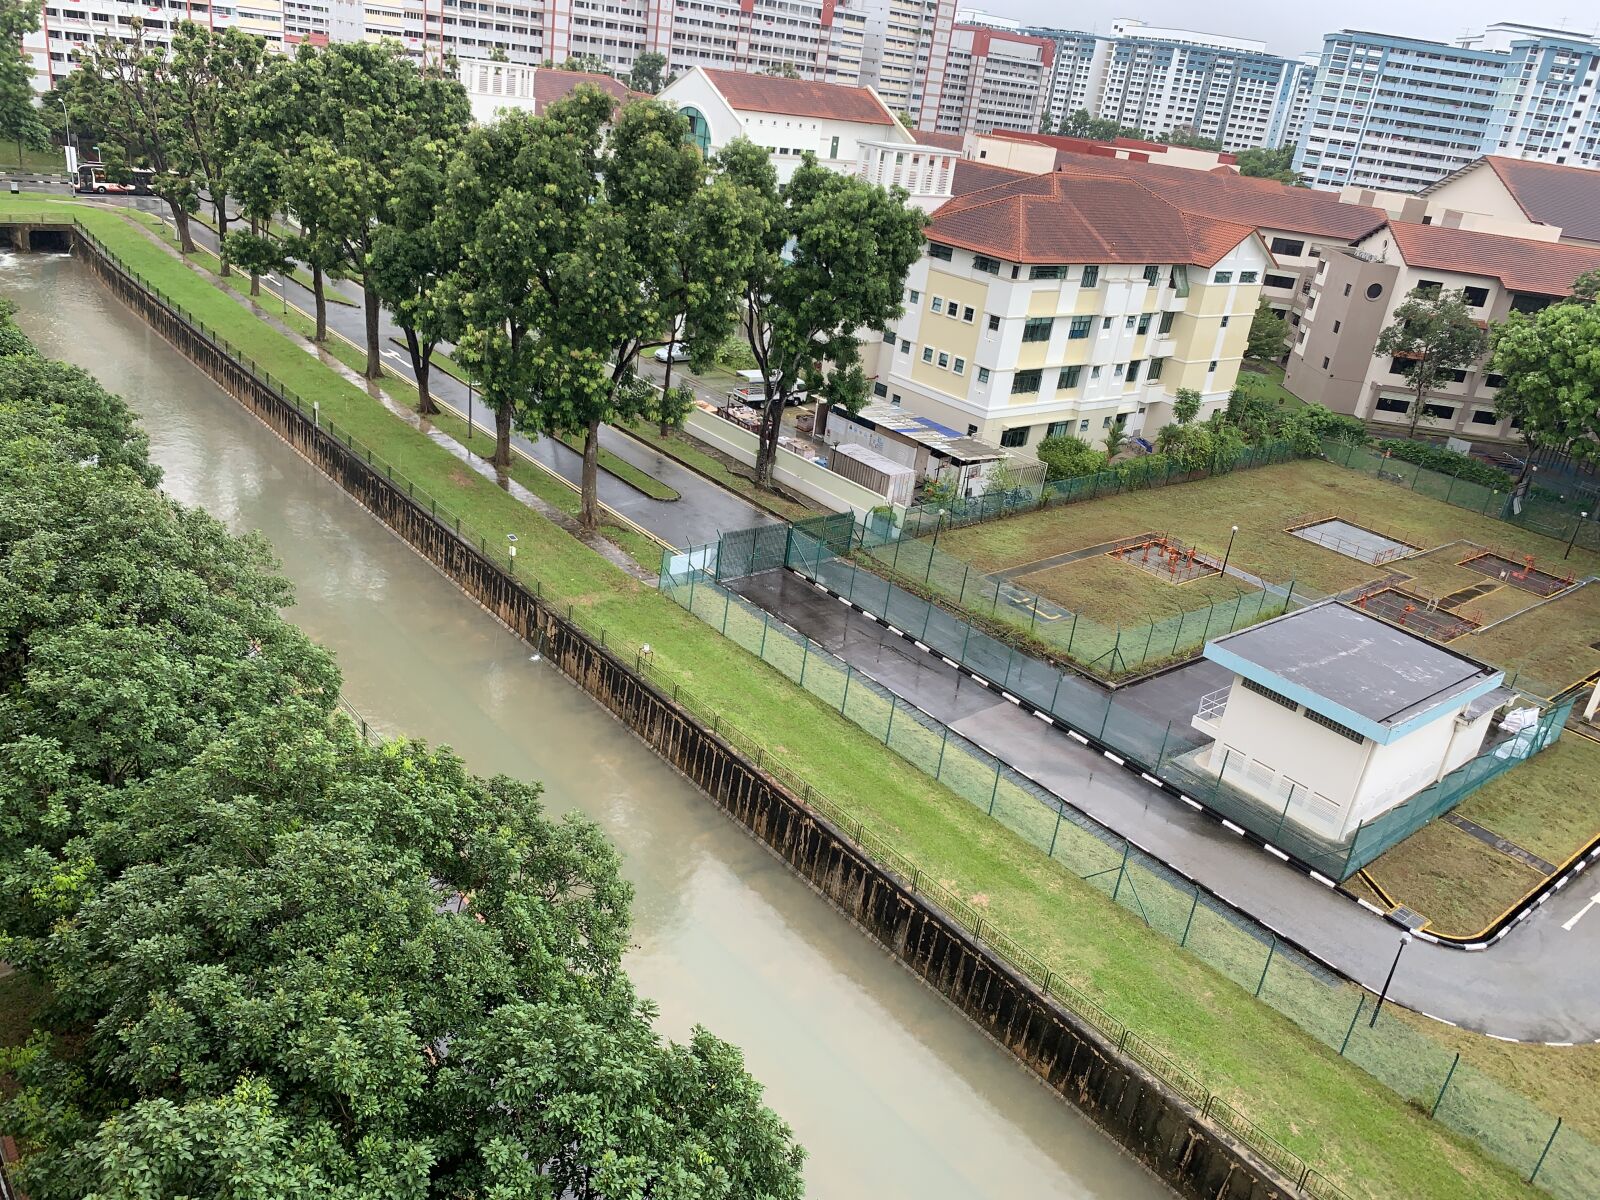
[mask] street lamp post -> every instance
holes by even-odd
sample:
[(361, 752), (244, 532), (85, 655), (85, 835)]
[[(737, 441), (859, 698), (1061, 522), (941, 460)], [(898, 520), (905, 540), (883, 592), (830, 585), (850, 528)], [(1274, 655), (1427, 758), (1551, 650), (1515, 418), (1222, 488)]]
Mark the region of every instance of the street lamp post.
[(1225, 577), (1233, 543), (1240, 528), (1236, 525), (1231, 526), (1230, 537), (1222, 564), (1220, 574)]
[(1409, 931), (1402, 933), (1395, 956), (1385, 980), (1369, 1024), (1369, 1028), (1375, 1027), (1377, 1018), (1385, 1000), (1399, 962), (1404, 949), (1412, 940), (1412, 934)]
[(473, 384), (469, 377), (467, 382), (468, 392), (468, 407), (467, 440), (470, 442), (473, 430)]
[(509, 550), (509, 567), (514, 575), (515, 560), (517, 551), (517, 535), (513, 533), (506, 534)]
[(58, 97), (59, 101), (63, 109), (66, 138), (66, 143), (69, 148), (73, 145), (72, 135), (70, 125), (70, 114), (65, 97)]
[(1581, 512), (1579, 521), (1575, 523), (1567, 546), (1563, 555), (1564, 561), (1568, 558), (1571, 550), (1574, 546), (1577, 532), (1583, 521), (1587, 520), (1589, 515), (1587, 511)]

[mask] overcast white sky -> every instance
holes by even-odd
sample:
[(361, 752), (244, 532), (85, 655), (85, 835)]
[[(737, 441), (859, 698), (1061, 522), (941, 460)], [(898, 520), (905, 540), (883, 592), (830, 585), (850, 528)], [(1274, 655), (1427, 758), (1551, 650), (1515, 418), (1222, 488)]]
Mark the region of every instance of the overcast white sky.
[(1105, 32), (1114, 18), (1129, 17), (1155, 24), (1265, 40), (1272, 51), (1290, 56), (1321, 49), (1323, 34), (1344, 27), (1452, 41), (1470, 28), (1475, 33), (1494, 21), (1507, 20), (1592, 32), (1600, 22), (1600, 16), (1591, 0), (1454, 0), (1447, 4), (1432, 0), (1345, 0), (1328, 5), (1280, 0), (1237, 0), (1225, 7), (1201, 8), (1189, 0), (1081, 0), (1069, 5), (1059, 0), (971, 0), (961, 5), (1038, 25)]

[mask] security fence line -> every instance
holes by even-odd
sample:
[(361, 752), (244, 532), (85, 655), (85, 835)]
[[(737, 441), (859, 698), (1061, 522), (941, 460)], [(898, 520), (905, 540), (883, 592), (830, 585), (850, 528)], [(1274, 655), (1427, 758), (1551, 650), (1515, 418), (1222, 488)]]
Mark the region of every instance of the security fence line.
[[(937, 549), (937, 535), (931, 541), (907, 534), (905, 525), (897, 532), (889, 522), (870, 519), (857, 523), (852, 540), (856, 550), (872, 559), (876, 569), (889, 577), (941, 599), (963, 611), (983, 617), (993, 625), (1008, 627), (1054, 657), (1070, 660), (1100, 677), (1114, 678), (1174, 660), (1211, 639), (1284, 612), (1296, 603), (1296, 584), (1271, 584), (1255, 591), (1238, 590), (1232, 600), (1218, 600), (1193, 609), (1146, 621), (1108, 624), (1069, 609), (1009, 579), (972, 570), (968, 562)], [(1111, 543), (1112, 547), (1137, 543), (1145, 536)], [(810, 532), (819, 519), (799, 523)], [(835, 521), (850, 514), (820, 520)]]
[[(1592, 502), (1553, 496), (1534, 486), (1513, 510), (1512, 481), (1508, 475), (1505, 489), (1490, 487), (1385, 455), (1381, 450), (1327, 439), (1323, 444), (1323, 454), (1335, 464), (1394, 483), (1416, 493), (1541, 534), (1564, 543), (1571, 542), (1591, 550), (1600, 550), (1600, 514)], [(1580, 514), (1587, 510), (1587, 520)]]
[[(784, 564), (785, 543), (807, 535), (768, 528), (728, 535), (729, 559), (724, 563), (716, 543), (664, 558), (659, 586), (677, 603), (792, 680), (918, 768), (1155, 929), (1276, 1009), (1318, 1040), (1563, 1200), (1590, 1200), (1600, 1193), (1600, 1148), (1471, 1065), (1462, 1063), (1387, 1007), (1374, 1013), (1373, 998), (1275, 933), (1004, 763), (723, 585), (722, 581)], [(1028, 976), (1135, 1056), (1151, 1054), (1152, 1070), (1199, 1104), (1209, 1090), (1191, 1069), (1166, 1057), (1068, 980), (1061, 970), (1001, 931), (964, 900), (945, 889), (939, 902)], [(1204, 1110), (1241, 1138), (1291, 1175), (1296, 1162), (1307, 1170), (1301, 1194), (1331, 1197), (1330, 1183), (1232, 1106), (1218, 1110), (1219, 1097), (1211, 1093)], [(893, 853), (897, 871), (927, 887), (925, 872), (851, 815), (845, 827), (860, 830), (874, 853)], [(1133, 728), (1131, 713), (1105, 705), (1101, 735)], [(814, 545), (802, 549), (816, 561)]]
[(908, 507), (904, 520), (907, 537), (917, 537), (936, 529), (949, 529), (1024, 512), (1050, 508), (1129, 491), (1145, 490), (1288, 461), (1301, 456), (1291, 441), (1278, 439), (1247, 447), (1235, 459), (1199, 469), (1185, 469), (1162, 456), (1133, 458), (1093, 474), (995, 490), (979, 496), (931, 502)]
[[(833, 592), (1040, 711), (1107, 748), (1326, 877), (1340, 882), (1511, 766), (1557, 740), (1572, 702), (1546, 709), (1534, 731), (1519, 735), (1514, 753), (1495, 746), (1400, 805), (1362, 823), (1348, 839), (1332, 840), (1314, 835), (1299, 818), (1316, 810), (1313, 791), (1294, 786), (1269, 803), (1258, 796), (1272, 782), (1256, 779), (1249, 761), (1217, 764), (1215, 769), (1196, 760), (1210, 741), (1188, 727), (1159, 722), (1118, 700), (1117, 694), (1017, 650), (965, 620), (838, 555), (854, 534), (845, 532), (848, 513), (793, 525), (781, 564)], [(776, 538), (771, 538), (764, 553), (740, 562), (761, 569), (776, 565)]]

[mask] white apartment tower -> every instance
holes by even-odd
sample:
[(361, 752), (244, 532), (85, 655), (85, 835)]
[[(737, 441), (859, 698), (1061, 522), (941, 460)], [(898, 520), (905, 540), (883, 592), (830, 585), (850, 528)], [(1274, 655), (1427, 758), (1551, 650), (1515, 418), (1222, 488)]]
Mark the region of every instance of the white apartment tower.
[(1453, 44), (1348, 30), (1326, 36), (1306, 125), (1296, 156), (1296, 169), (1312, 185), (1402, 191), (1421, 189), (1488, 153), (1574, 166), (1600, 167), (1600, 107), (1595, 104), (1595, 84), (1600, 72), (1600, 41), (1562, 31), (1502, 22)]

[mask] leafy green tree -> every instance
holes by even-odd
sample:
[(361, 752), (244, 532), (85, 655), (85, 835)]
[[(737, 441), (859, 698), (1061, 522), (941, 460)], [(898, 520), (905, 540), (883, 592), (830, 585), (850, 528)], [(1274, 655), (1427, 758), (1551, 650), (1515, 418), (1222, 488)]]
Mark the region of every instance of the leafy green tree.
[(1096, 117), (1086, 109), (1079, 109), (1066, 113), (1057, 131), (1062, 136), (1099, 140), (1111, 140), (1121, 137), (1141, 139), (1145, 136), (1140, 129), (1122, 125), (1113, 119)]
[(1173, 418), (1179, 426), (1188, 425), (1194, 421), (1204, 401), (1199, 392), (1190, 388), (1181, 388), (1176, 391), (1173, 407)]
[(183, 255), (196, 251), (188, 217), (199, 208), (199, 193), (183, 122), (183, 110), (172, 62), (160, 43), (147, 40), (142, 16), (132, 16), (126, 37), (104, 37), (79, 51), (80, 67), (73, 72), (75, 109), (83, 112), (89, 124), (102, 132), (103, 146), (117, 151), (125, 164), (151, 170), (151, 191), (167, 203)]
[(1240, 174), (1244, 176), (1270, 179), (1295, 185), (1301, 182), (1293, 169), (1295, 146), (1285, 145), (1277, 148), (1251, 148), (1238, 152), (1236, 164)]
[[(609, 76), (613, 74), (611, 68), (601, 56), (593, 53), (587, 53), (582, 55), (570, 56), (560, 64), (559, 69), (565, 71), (599, 74)], [(552, 66), (551, 61), (547, 59), (545, 66)]]
[(1287, 322), (1270, 307), (1264, 299), (1259, 301), (1250, 328), (1245, 354), (1246, 359), (1258, 361), (1275, 361), (1285, 353), (1287, 338)]
[(1396, 309), (1392, 323), (1381, 331), (1374, 350), (1374, 357), (1391, 357), (1399, 361), (1413, 391), (1409, 432), (1414, 437), (1428, 392), (1452, 377), (1454, 371), (1470, 366), (1483, 355), (1489, 343), (1485, 332), (1472, 315), (1460, 290), (1426, 294), (1418, 289)]
[(779, 187), (767, 153), (746, 139), (735, 139), (717, 156), (720, 169), (741, 188), (757, 234), (747, 252), (739, 252), (748, 266), (743, 278), (745, 335), (765, 383), (755, 480), (770, 488), (784, 406), (801, 380), (814, 393), (854, 411), (864, 402), (868, 391), (856, 336), (865, 329), (880, 333), (900, 314), (904, 280), (923, 247), (923, 213), (907, 204), (904, 191), (884, 189), (822, 168), (809, 153), (789, 181)]
[(238, 106), (244, 102), (264, 68), (265, 42), (238, 29), (216, 32), (189, 21), (180, 22), (172, 41), (169, 65), (177, 135), (173, 144), (176, 168), (193, 178), (202, 199), (210, 201), (222, 245), (221, 274), (230, 274), (228, 248), (230, 128), (236, 123)]
[[(583, 172), (596, 170), (596, 164), (579, 163), (564, 177), (565, 164), (546, 160), (540, 149), (552, 136), (531, 113), (506, 111), (494, 123), (469, 131), (449, 170), (447, 202), (440, 217), (451, 226), (444, 234), (461, 248), (455, 268), (439, 285), (447, 333), (455, 345), (454, 356), (476, 384), (495, 419), (494, 465), (502, 470), (510, 469), (512, 432), (517, 423), (536, 430), (538, 393), (534, 369), (534, 352), (540, 315), (531, 272), (523, 258), (529, 247), (541, 247), (526, 220), (526, 211), (537, 202), (529, 193), (558, 197), (568, 187), (587, 188)], [(559, 123), (567, 120), (563, 110), (555, 115)]]
[(1190, 123), (1173, 127), (1162, 134), (1158, 140), (1170, 146), (1184, 147), (1212, 151), (1222, 151), (1222, 143), (1216, 139), (1208, 138), (1199, 133), (1198, 129)]
[(287, 84), (305, 110), (300, 141), (285, 148), (291, 157), (288, 179), (299, 180), (292, 208), (298, 215), (304, 202), (316, 211), (320, 236), (338, 247), (344, 268), (362, 277), (365, 322), (366, 376), (373, 379), (381, 377), (380, 294), (365, 274), (379, 229), (392, 222), (398, 177), (428, 144), (446, 144), (464, 134), (470, 116), (464, 89), (457, 79), (413, 64), (396, 41), (374, 43), (336, 43), (320, 50), (302, 46)]
[[(535, 784), (472, 777), (453, 753), (404, 740), (372, 745), (335, 711), (337, 668), (279, 614), (289, 597), (259, 537), (233, 538), (214, 519), (164, 498), (138, 470), (141, 442), (116, 400), (59, 387), (41, 404), (26, 379), (0, 401), (0, 720), (0, 932), (8, 960), (46, 980), (53, 1000), (35, 1037), (0, 1058), (13, 1083), (0, 1122), (27, 1150), (17, 1182), (38, 1200), (99, 1196), (429, 1197), (469, 1195), (771, 1197), (799, 1197), (801, 1154), (732, 1049), (700, 1030), (686, 1047), (662, 1042), (623, 970), (631, 896), (616, 854), (590, 820), (547, 815)], [(0, 319), (1, 369), (32, 358)]]
[(1600, 308), (1593, 299), (1600, 288), (1600, 272), (1590, 272), (1576, 280), (1572, 297), (1532, 314), (1512, 313), (1494, 329), (1488, 369), (1505, 379), (1495, 401), (1498, 417), (1519, 421), (1518, 432), (1528, 450), (1515, 490), (1521, 492), (1529, 475), (1534, 450), (1545, 446), (1566, 446), (1578, 459), (1600, 460), (1600, 357)]
[(460, 247), (455, 236), (460, 227), (441, 213), (453, 143), (438, 141), (417, 144), (413, 156), (398, 169), (394, 194), (389, 203), (390, 221), (375, 232), (365, 275), (404, 333), (418, 392), (418, 411), (425, 416), (438, 412), (430, 391), (432, 354), (449, 329), (448, 291), (443, 281), (459, 260)]
[(1084, 440), (1073, 435), (1058, 435), (1042, 439), (1037, 448), (1037, 456), (1047, 466), (1047, 477), (1049, 481), (1093, 474), (1104, 468), (1108, 455), (1103, 451), (1094, 449)]
[(629, 85), (632, 89), (651, 95), (658, 93), (663, 88), (663, 79), (666, 66), (666, 57), (657, 51), (643, 51), (636, 57), (629, 78)]
[(0, 0), (0, 138), (16, 144), (19, 164), (25, 148), (42, 149), (48, 145), (48, 132), (34, 99), (31, 62), (22, 49), (23, 35), (39, 28), (40, 3), (36, 0)]
[(654, 102), (632, 103), (616, 113), (613, 98), (593, 87), (580, 87), (537, 119), (512, 114), (470, 138), (452, 182), (452, 218), (463, 223), (461, 266), (449, 284), (458, 316), (460, 356), (483, 384), (506, 448), (513, 419), (527, 429), (583, 437), (582, 524), (591, 530), (598, 524), (598, 457), (600, 430), (605, 423), (681, 419), (683, 392), (659, 392), (637, 372), (638, 355), (681, 317), (702, 356), (730, 329), (753, 218), (732, 182), (705, 183), (705, 164), (688, 139), (685, 119)]

